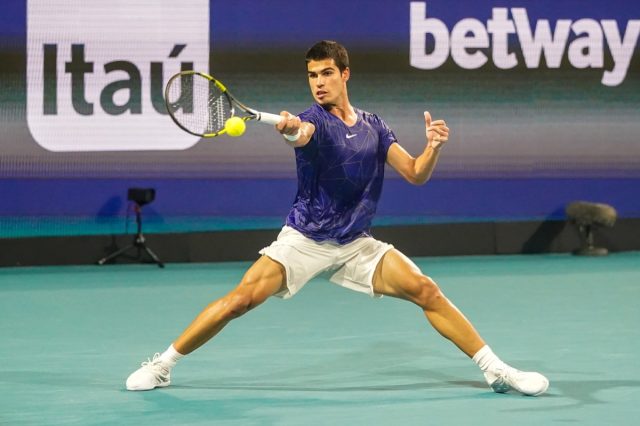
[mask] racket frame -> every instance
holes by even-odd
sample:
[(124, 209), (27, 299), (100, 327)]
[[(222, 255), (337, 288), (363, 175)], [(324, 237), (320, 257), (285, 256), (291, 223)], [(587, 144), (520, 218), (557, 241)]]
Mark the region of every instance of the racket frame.
[[(240, 109), (248, 115), (239, 117), (244, 121), (254, 120), (262, 122), (266, 124), (275, 125), (279, 123), (283, 118), (282, 116), (270, 113), (258, 111), (248, 107), (234, 97), (222, 83), (211, 75), (201, 72), (193, 70), (186, 70), (173, 75), (169, 80), (165, 88), (165, 106), (171, 118), (180, 128), (189, 133), (200, 137), (209, 138), (215, 137), (226, 133), (226, 129), (224, 126), (217, 131), (209, 133), (197, 133), (185, 127), (174, 115), (168, 99), (169, 89), (174, 82), (181, 77), (190, 75), (203, 77), (213, 83), (221, 92), (230, 106), (230, 111), (231, 117), (235, 117), (236, 107)], [(299, 133), (293, 136), (289, 135), (282, 135), (290, 141), (295, 141), (299, 137)]]

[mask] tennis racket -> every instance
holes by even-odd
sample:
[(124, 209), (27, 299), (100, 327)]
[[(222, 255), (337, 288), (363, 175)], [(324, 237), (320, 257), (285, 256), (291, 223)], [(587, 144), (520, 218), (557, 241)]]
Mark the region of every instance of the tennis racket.
[[(246, 121), (254, 120), (271, 125), (277, 125), (284, 118), (279, 115), (258, 111), (248, 107), (236, 99), (220, 81), (205, 73), (190, 70), (177, 73), (169, 79), (165, 89), (165, 102), (169, 115), (180, 128), (191, 134), (207, 138), (215, 137), (226, 133), (225, 124), (230, 117), (237, 116)], [(292, 141), (296, 141), (299, 135), (282, 135)]]

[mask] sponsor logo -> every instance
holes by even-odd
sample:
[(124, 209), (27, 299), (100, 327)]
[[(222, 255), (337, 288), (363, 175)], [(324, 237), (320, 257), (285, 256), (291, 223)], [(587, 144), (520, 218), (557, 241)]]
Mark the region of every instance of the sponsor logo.
[[(516, 44), (508, 41), (515, 37), (526, 67), (531, 69), (540, 68), (543, 55), (548, 68), (559, 68), (565, 55), (571, 66), (577, 69), (591, 68), (604, 69), (605, 47), (610, 53), (613, 64), (611, 69), (604, 70), (601, 83), (607, 86), (618, 86), (625, 80), (640, 34), (640, 20), (629, 20), (624, 28), (620, 29), (617, 20), (604, 19), (599, 21), (585, 17), (574, 21), (567, 19), (558, 19), (553, 30), (548, 19), (539, 19), (534, 24), (530, 21), (526, 8), (492, 8), (492, 16), (486, 23), (474, 18), (465, 18), (456, 23), (450, 30), (442, 20), (427, 16), (427, 2), (410, 2), (410, 62), (413, 67), (421, 69), (436, 69), (445, 63), (450, 56), (460, 68), (478, 69), (491, 60), (498, 69), (510, 69), (519, 65), (519, 59), (514, 50)], [(427, 52), (427, 35), (433, 38), (433, 49)]]
[(27, 120), (30, 131), (39, 145), (51, 151), (96, 151), (175, 150), (185, 149), (195, 144), (200, 138), (181, 131), (168, 117), (164, 105), (164, 86), (172, 74), (188, 69), (207, 70), (209, 59), (209, 0), (134, 2), (52, 2), (45, 0), (29, 0), (27, 14)]

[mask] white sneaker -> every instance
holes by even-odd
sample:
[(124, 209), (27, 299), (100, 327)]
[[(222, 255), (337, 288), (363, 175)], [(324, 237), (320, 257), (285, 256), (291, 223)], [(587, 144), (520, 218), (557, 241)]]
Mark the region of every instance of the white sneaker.
[(539, 373), (535, 372), (523, 372), (511, 367), (507, 367), (494, 373), (485, 371), (484, 375), (487, 382), (494, 391), (498, 393), (505, 393), (512, 389), (529, 396), (537, 396), (545, 392), (549, 386), (549, 382), (547, 378)]
[(130, 375), (126, 382), (126, 389), (132, 391), (139, 391), (150, 390), (159, 387), (165, 387), (170, 385), (170, 367), (163, 364), (160, 359), (160, 354), (156, 353), (152, 359), (142, 363), (140, 368)]

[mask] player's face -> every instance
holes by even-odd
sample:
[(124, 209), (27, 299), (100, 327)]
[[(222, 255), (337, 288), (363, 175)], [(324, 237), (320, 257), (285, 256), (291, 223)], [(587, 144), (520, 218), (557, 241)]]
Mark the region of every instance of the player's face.
[(307, 63), (309, 84), (313, 96), (317, 103), (321, 105), (337, 105), (342, 100), (346, 90), (346, 83), (349, 78), (349, 68), (347, 68), (341, 73), (333, 59), (324, 59), (317, 61), (313, 60)]

